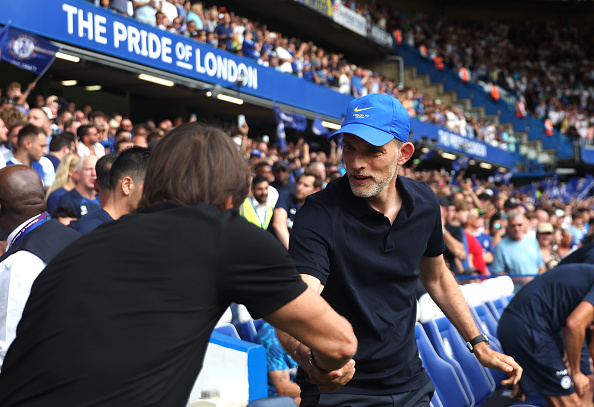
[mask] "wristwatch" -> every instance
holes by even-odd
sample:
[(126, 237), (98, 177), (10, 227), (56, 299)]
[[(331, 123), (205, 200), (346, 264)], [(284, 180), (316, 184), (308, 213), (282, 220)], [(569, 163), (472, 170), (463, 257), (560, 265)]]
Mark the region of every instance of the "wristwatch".
[(480, 334), (466, 343), (467, 347), (471, 353), (474, 353), (474, 349), (477, 344), (481, 342), (486, 342), (488, 346), (489, 344), (489, 340), (484, 334)]

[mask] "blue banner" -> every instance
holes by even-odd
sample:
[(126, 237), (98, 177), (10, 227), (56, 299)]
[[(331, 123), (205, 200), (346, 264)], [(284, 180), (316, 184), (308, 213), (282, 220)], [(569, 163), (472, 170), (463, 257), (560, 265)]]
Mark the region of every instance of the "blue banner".
[(481, 141), (450, 132), (434, 124), (426, 122), (422, 122), (415, 118), (411, 118), (411, 134), (410, 139), (417, 142), (430, 141), (434, 147), (449, 152), (470, 157), (478, 161), (483, 161), (507, 168), (513, 168), (515, 163), (514, 153), (494, 147)]
[(580, 157), (583, 162), (589, 165), (594, 165), (594, 146), (586, 146), (582, 145), (581, 147), (580, 145)]
[(304, 80), (292, 75), (259, 65), (257, 61), (228, 52), (180, 35), (164, 31), (81, 0), (0, 0), (0, 24), (7, 24), (10, 19), (12, 26), (67, 44), (187, 77), (238, 91), (236, 81), (241, 74), (247, 78), (240, 90), (244, 93), (338, 119), (342, 117), (352, 97)]
[(61, 49), (48, 41), (35, 35), (18, 30), (8, 26), (5, 26), (0, 34), (0, 53), (1, 59), (14, 65), (38, 75), (44, 73), (47, 68), (51, 65), (55, 58), (55, 54)]

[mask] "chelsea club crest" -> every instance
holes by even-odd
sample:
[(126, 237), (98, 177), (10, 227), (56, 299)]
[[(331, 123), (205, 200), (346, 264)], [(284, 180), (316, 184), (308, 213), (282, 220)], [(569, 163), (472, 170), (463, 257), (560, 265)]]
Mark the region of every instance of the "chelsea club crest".
[(19, 34), (11, 40), (9, 50), (13, 58), (20, 60), (27, 60), (35, 57), (36, 51), (38, 45), (37, 40), (33, 37), (29, 35), (25, 34)]

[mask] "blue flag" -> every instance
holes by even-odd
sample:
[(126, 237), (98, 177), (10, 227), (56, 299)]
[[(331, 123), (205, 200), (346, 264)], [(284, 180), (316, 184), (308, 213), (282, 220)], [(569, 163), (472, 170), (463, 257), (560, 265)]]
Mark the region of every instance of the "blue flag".
[(43, 38), (6, 26), (0, 32), (0, 58), (22, 69), (24, 69), (38, 75), (42, 75), (54, 61), (56, 52), (60, 51), (60, 47), (54, 45)]
[(7, 25), (0, 29), (0, 62), (1, 60), (2, 54), (2, 50), (3, 46), (7, 41), (8, 32), (9, 28), (9, 25)]
[(427, 161), (432, 160), (435, 155), (435, 150), (433, 149), (429, 149), (427, 152), (423, 153), (418, 157), (420, 161)]
[(297, 130), (298, 131), (305, 131), (307, 127), (307, 121), (306, 117), (302, 115), (297, 113), (287, 112), (275, 106), (274, 109), (276, 115), (277, 123), (282, 121), (284, 125), (284, 128)]
[(318, 116), (317, 115), (312, 124), (311, 131), (315, 134), (319, 136), (322, 136), (328, 139), (330, 137), (331, 133), (328, 128), (322, 125), (322, 121), (320, 117)]
[(464, 155), (465, 156), (460, 156), (455, 159), (452, 164), (452, 168), (457, 172), (459, 172), (469, 167), (470, 163), (470, 159), (468, 156)]
[(304, 131), (307, 126), (307, 120), (305, 116), (296, 113), (286, 112), (279, 108), (275, 104), (274, 108), (277, 124), (277, 143), (281, 149), (282, 152), (286, 152), (286, 139), (285, 128), (293, 129), (299, 131)]

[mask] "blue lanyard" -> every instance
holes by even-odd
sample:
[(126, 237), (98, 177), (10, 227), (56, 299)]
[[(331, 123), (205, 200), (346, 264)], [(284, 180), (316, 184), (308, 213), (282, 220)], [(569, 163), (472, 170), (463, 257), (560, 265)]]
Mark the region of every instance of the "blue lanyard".
[(51, 220), (51, 216), (47, 212), (43, 212), (43, 213), (37, 216), (32, 219), (18, 232), (13, 240), (7, 250), (11, 247), (15, 245), (21, 238), (42, 224), (50, 220)]

